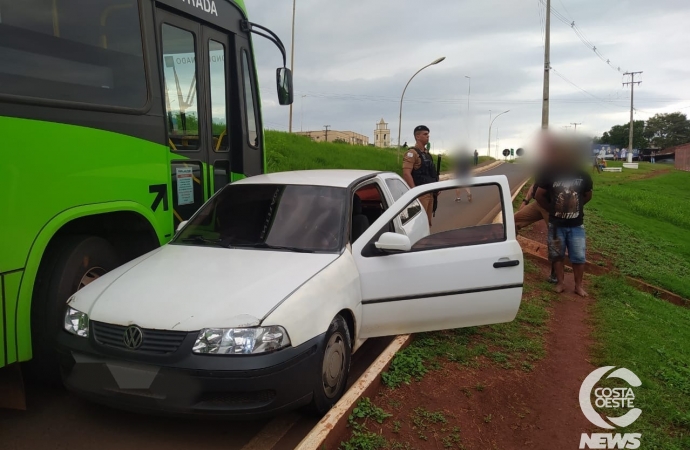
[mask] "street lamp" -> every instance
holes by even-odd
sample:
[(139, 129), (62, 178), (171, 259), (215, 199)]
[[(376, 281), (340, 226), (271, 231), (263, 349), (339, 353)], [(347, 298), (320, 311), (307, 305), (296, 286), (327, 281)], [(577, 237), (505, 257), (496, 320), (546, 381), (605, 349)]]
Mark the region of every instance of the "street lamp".
[(397, 160), (399, 164), (400, 161), (400, 146), (401, 128), (402, 106), (404, 95), (407, 88), (409, 84), (416, 75), (423, 70), (428, 67), (439, 63), (443, 61), (446, 57), (441, 57), (427, 65), (418, 70), (408, 81), (403, 91), (400, 102), (399, 123), (399, 129), (397, 145), (398, 145), (397, 156)]
[(509, 112), (511, 110), (507, 110), (499, 114), (491, 121), (489, 129), (488, 143), (487, 152), (487, 156), (491, 155), (490, 154), (490, 145), (491, 129), (493, 122), (494, 121), (501, 115)]

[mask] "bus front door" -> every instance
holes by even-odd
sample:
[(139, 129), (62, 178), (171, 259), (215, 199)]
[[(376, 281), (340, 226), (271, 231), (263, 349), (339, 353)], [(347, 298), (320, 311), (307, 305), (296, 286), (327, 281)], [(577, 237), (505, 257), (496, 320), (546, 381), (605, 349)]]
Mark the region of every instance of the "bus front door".
[(229, 35), (195, 21), (177, 15), (159, 8), (156, 13), (159, 38), (159, 60), (163, 74), (163, 97), (168, 140), (171, 154), (170, 162), (172, 186), (172, 205), (175, 229), (181, 221), (188, 220), (205, 201), (218, 190), (230, 182), (232, 137), (229, 126), (229, 102), (232, 92), (228, 87), (232, 85), (230, 49), (231, 40)]

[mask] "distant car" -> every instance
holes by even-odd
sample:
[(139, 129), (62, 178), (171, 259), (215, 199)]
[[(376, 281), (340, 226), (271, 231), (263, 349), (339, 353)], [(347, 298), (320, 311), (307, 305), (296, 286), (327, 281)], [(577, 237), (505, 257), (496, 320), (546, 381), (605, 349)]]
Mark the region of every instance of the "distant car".
[[(182, 223), (171, 242), (100, 277), (68, 299), (63, 331), (57, 338), (65, 387), (94, 401), (130, 410), (190, 415), (209, 414), (240, 417), (272, 415), (308, 404), (321, 415), (334, 405), (345, 391), (352, 355), (367, 338), (512, 321), (520, 305), (523, 279), (522, 253), (511, 226), (486, 225), (468, 231), (475, 237), (488, 230), (475, 245), (444, 245), (444, 233), (430, 234), (427, 217), (416, 197), (440, 188), (451, 189), (458, 185), (456, 179), (410, 189), (399, 175), (385, 172), (342, 170), (286, 172), (255, 176), (227, 185), (204, 204), (187, 223)], [(505, 175), (475, 178), (471, 183), (497, 186), (504, 214), (512, 220), (509, 186)]]

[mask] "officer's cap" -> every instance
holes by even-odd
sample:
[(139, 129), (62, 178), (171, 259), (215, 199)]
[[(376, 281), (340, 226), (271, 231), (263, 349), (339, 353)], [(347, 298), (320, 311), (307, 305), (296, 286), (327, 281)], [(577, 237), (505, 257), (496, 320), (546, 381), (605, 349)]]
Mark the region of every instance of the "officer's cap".
[(415, 134), (420, 131), (425, 131), (429, 132), (430, 131), (429, 128), (424, 125), (419, 125), (413, 129)]

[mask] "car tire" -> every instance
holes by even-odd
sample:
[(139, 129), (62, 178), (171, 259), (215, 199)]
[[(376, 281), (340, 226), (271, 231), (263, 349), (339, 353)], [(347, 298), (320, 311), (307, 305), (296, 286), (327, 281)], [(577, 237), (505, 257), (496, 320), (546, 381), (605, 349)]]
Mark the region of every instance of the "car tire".
[(351, 345), (352, 341), (346, 321), (342, 316), (338, 315), (332, 321), (325, 335), (318, 366), (313, 394), (313, 398), (310, 409), (318, 415), (324, 415), (336, 404), (346, 390), (351, 360)]
[(47, 249), (37, 275), (31, 307), (31, 334), (33, 355), (31, 360), (26, 364), (28, 377), (38, 382), (55, 386), (61, 386), (59, 362), (55, 346), (58, 334), (62, 331), (67, 300), (77, 291), (93, 280), (118, 267), (119, 259), (113, 246), (106, 240), (100, 237), (85, 235), (71, 235), (58, 238)]

